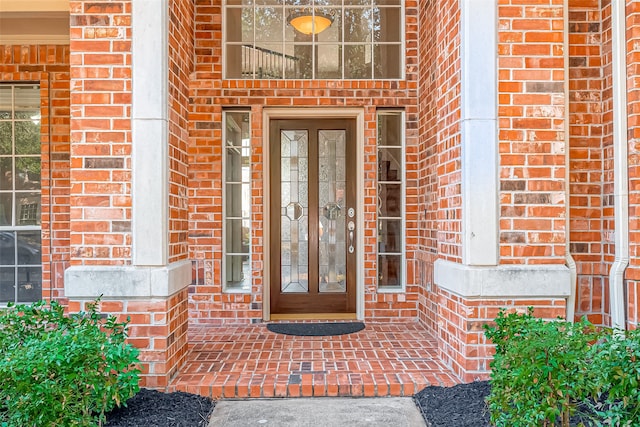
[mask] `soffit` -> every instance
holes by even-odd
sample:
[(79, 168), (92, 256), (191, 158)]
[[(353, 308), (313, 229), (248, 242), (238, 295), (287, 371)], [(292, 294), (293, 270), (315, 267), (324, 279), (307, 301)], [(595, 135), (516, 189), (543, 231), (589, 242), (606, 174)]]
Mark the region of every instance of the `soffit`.
[(0, 0), (0, 44), (69, 44), (69, 0)]

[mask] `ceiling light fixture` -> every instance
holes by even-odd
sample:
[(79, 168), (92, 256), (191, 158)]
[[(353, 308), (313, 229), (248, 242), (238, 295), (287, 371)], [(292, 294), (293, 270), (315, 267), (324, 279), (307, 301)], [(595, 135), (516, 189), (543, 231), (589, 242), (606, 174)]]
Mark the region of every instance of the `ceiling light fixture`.
[(334, 19), (331, 14), (316, 10), (314, 14), (310, 9), (303, 9), (302, 11), (294, 12), (289, 15), (287, 22), (297, 31), (303, 34), (309, 35), (312, 34), (318, 34), (330, 27)]

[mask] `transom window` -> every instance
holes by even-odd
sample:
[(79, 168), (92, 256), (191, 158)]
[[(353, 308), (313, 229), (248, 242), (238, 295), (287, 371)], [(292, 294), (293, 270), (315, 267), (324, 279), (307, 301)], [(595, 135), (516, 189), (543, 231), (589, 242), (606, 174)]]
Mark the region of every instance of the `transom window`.
[(38, 85), (12, 84), (2, 84), (0, 88), (0, 304), (11, 302), (31, 302), (41, 299), (42, 279), (41, 219), (41, 143), (40, 120), (40, 89)]
[(225, 77), (230, 79), (403, 79), (403, 31), (402, 0), (225, 0)]

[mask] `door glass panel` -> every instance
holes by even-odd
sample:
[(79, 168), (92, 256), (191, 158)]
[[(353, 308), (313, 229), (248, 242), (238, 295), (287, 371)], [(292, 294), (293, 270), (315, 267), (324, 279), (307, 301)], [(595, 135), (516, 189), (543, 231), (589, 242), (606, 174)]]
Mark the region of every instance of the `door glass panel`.
[(319, 226), (319, 292), (346, 292), (345, 211), (345, 149), (346, 135), (344, 130), (320, 130), (318, 137), (318, 150)]
[(287, 130), (281, 132), (280, 142), (281, 146), (281, 237), (281, 291), (287, 293), (308, 292), (308, 274), (309, 270), (308, 253), (308, 225), (309, 207), (307, 198), (308, 188), (308, 131)]

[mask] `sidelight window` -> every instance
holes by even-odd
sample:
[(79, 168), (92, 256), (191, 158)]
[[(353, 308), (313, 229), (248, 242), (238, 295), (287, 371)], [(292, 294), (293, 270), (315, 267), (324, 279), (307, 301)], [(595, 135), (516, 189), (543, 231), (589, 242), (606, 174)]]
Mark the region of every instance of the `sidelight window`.
[(2, 84), (0, 88), (0, 304), (11, 302), (32, 302), (42, 298), (41, 196), (41, 143), (40, 120), (40, 89), (38, 85), (13, 84)]
[(402, 0), (226, 0), (224, 23), (225, 51), (225, 77), (230, 79), (403, 79), (403, 26)]
[(247, 292), (251, 290), (250, 244), (251, 234), (251, 192), (250, 175), (251, 171), (250, 156), (250, 113), (246, 111), (229, 111), (224, 114), (225, 119), (224, 146), (224, 163), (223, 167), (224, 179), (224, 219), (223, 242), (224, 250), (223, 273), (223, 289), (228, 292)]
[(378, 256), (377, 260), (378, 268), (378, 289), (383, 290), (404, 290), (404, 284), (404, 204), (404, 154), (403, 113), (399, 111), (384, 111), (378, 113), (378, 203), (377, 242)]

